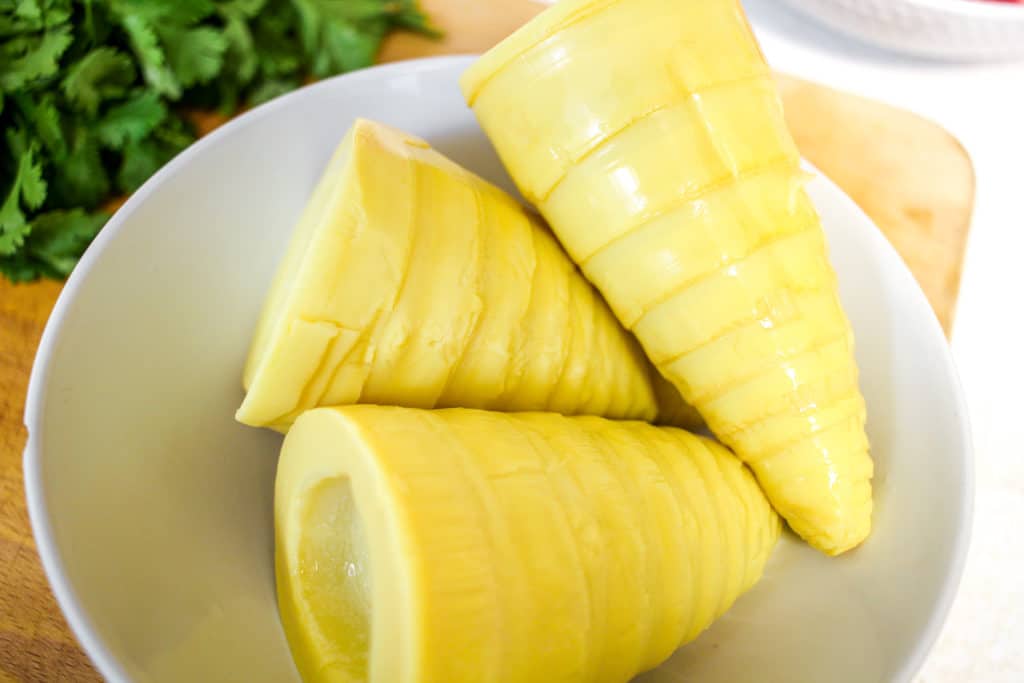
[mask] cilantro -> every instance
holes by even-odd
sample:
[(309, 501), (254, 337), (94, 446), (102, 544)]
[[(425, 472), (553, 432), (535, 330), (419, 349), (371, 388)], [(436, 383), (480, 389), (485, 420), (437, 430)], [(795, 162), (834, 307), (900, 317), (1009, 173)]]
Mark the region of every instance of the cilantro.
[(164, 29), (161, 34), (165, 41), (169, 66), (183, 87), (206, 82), (220, 74), (227, 43), (221, 31), (206, 26), (194, 29)]
[(161, 122), (168, 113), (166, 107), (157, 94), (153, 92), (141, 91), (139, 94), (110, 108), (98, 121), (94, 131), (101, 144), (112, 149), (122, 149), (126, 144), (140, 141), (150, 134)]
[(90, 125), (71, 126), (68, 135), (69, 153), (57, 164), (53, 164), (49, 169), (51, 180), (47, 203), (55, 208), (84, 207), (92, 208), (98, 205), (109, 195), (111, 187), (101, 153), (101, 147)]
[(65, 142), (60, 124), (60, 114), (52, 96), (44, 95), (37, 101), (23, 94), (19, 94), (12, 97), (14, 103), (20, 110), (28, 126), (32, 129), (44, 148), (56, 157), (61, 158), (66, 150)]
[(179, 119), (168, 119), (149, 136), (144, 139), (131, 140), (123, 150), (121, 163), (116, 178), (117, 189), (122, 192), (129, 193), (135, 190), (156, 171), (192, 141), (192, 136), (186, 126)]
[(19, 144), (11, 144), (14, 148), (21, 147), (17, 155), (17, 164), (13, 181), (0, 208), (0, 256), (12, 255), (24, 242), (30, 231), (23, 208), (30, 209), (38, 208), (46, 195), (46, 183), (42, 176), (42, 168), (36, 159), (34, 143), (25, 146), (23, 133), (17, 130), (11, 138), (22, 138)]
[(110, 215), (103, 212), (87, 212), (81, 209), (50, 211), (36, 216), (32, 223), (32, 229), (25, 249), (29, 266), (34, 268), (36, 273), (52, 277), (65, 277), (71, 272), (79, 257), (108, 219)]
[(69, 106), (89, 114), (95, 113), (100, 103), (105, 100), (121, 97), (135, 80), (136, 74), (132, 60), (128, 55), (114, 48), (108, 47), (100, 47), (92, 50), (69, 68), (62, 81), (63, 94)]
[(435, 34), (414, 0), (11, 0), (0, 0), (0, 189), (0, 272), (13, 281), (66, 276), (109, 216), (98, 208), (114, 194), (131, 192), (195, 138), (186, 113), (200, 109), (230, 113), (290, 91), (311, 77), (322, 77), (372, 64), (384, 35), (395, 29)]
[(51, 76), (59, 71), (58, 61), (72, 42), (71, 29), (67, 26), (62, 26), (54, 30), (46, 32), (40, 37), (25, 37), (9, 39), (1, 49), (5, 57), (0, 68), (0, 86), (5, 92), (12, 93), (33, 81)]

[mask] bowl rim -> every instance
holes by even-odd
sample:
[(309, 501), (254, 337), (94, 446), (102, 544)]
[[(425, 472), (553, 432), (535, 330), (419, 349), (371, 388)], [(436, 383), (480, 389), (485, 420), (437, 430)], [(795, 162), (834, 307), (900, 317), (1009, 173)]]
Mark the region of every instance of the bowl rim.
[[(920, 12), (928, 12), (944, 15), (948, 17), (962, 17), (969, 16), (977, 19), (1006, 20), (1024, 20), (1024, 5), (1016, 3), (1000, 2), (993, 0), (889, 0), (889, 5), (911, 7)], [(850, 7), (850, 0), (832, 0), (833, 4)], [(791, 0), (791, 4), (799, 4)]]
[(994, 19), (1004, 19), (1008, 18), (1024, 20), (1024, 5), (1013, 3), (1007, 3), (990, 0), (902, 0), (907, 4), (916, 6), (920, 9), (959, 15), (970, 15)]
[[(319, 81), (272, 100), (238, 116), (194, 142), (149, 178), (112, 216), (84, 254), (66, 282), (46, 323), (30, 373), (23, 420), (28, 434), (23, 453), (23, 476), (30, 524), (44, 573), (73, 634), (103, 678), (110, 681), (132, 681), (123, 663), (116, 658), (84, 608), (65, 571), (63, 559), (54, 534), (43, 477), (42, 408), (46, 404), (48, 382), (66, 315), (79, 297), (81, 288), (101, 256), (122, 229), (129, 216), (166, 180), (183, 170), (195, 156), (220, 143), (221, 139), (255, 123), (298, 98), (345, 83), (455, 69), (461, 72), (479, 56), (465, 54), (421, 58), (374, 66)], [(907, 682), (919, 671), (940, 633), (959, 588), (967, 556), (973, 524), (974, 494), (974, 449), (964, 392), (948, 344), (944, 345), (942, 371), (953, 390), (959, 428), (964, 444), (961, 463), (962, 498), (951, 565), (924, 628), (919, 632), (913, 650), (905, 654), (898, 678)], [(900, 259), (899, 266), (919, 305), (931, 308), (917, 281)], [(875, 223), (825, 175), (814, 169), (844, 199), (848, 210), (857, 214), (872, 227)], [(898, 260), (892, 246), (877, 229), (867, 239), (876, 240), (876, 248), (887, 250)], [(944, 336), (935, 315), (930, 316), (934, 334)]]

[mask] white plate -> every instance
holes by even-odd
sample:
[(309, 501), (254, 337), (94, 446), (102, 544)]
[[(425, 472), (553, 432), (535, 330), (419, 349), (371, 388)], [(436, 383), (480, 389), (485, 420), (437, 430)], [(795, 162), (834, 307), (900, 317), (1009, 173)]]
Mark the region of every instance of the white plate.
[(1024, 6), (979, 0), (784, 0), (788, 4), (837, 30), (864, 41), (893, 50), (933, 58), (956, 60), (999, 60), (1024, 58)]
[[(356, 115), (374, 118), (423, 136), (453, 158), (508, 188), (507, 178), (455, 86), (470, 58), (440, 58), (374, 68), (314, 85), (241, 116), (181, 154), (134, 195), (104, 229), (66, 285), (43, 336), (28, 395), (25, 471), (29, 508), (43, 564), (71, 626), (103, 674), (112, 681), (296, 681), (275, 608), (272, 560), (272, 484), (280, 436), (235, 424), (243, 359), (263, 296), (297, 216), (334, 147)], [(875, 532), (863, 548), (839, 559), (827, 559), (788, 537), (779, 545), (765, 579), (712, 629), (643, 681), (729, 681), (861, 683), (910, 679), (933, 643), (956, 590), (968, 542), (972, 489), (967, 421), (957, 380), (941, 330), (913, 278), (876, 228), (832, 183), (820, 177), (809, 185), (827, 228), (844, 300), (854, 325), (877, 470)]]

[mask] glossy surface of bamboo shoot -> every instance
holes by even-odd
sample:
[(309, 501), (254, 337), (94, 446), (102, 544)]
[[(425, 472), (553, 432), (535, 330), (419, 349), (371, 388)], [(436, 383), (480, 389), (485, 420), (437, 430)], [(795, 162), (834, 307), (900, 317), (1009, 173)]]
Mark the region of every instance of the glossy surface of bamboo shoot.
[(534, 683), (541, 681), (622, 683), (665, 660), (681, 644), (693, 639), (759, 579), (782, 526), (748, 469), (719, 444), (678, 429), (591, 417), (566, 417), (550, 413), (507, 414), (461, 409), (430, 411), (373, 405), (312, 410), (299, 418), (285, 440), (278, 470), (275, 498), (277, 581), (282, 620), (298, 667), (306, 682), (389, 683)]
[(865, 431), (865, 405), (859, 389), (851, 329), (840, 303), (820, 221), (803, 188), (804, 178), (771, 76), (737, 0), (563, 0), (484, 55), (462, 76), (462, 91), (523, 194), (538, 206), (569, 253), (607, 300), (622, 323), (636, 334), (650, 359), (700, 413), (717, 436), (750, 465), (774, 505), (796, 532), (822, 551), (836, 555), (860, 543), (870, 532), (872, 463)]
[(442, 156), (421, 139), (363, 119), (354, 125), (333, 157), (299, 223), (266, 302), (243, 377), (247, 395), (236, 417), (243, 423), (285, 430), (302, 411), (321, 405), (370, 403), (416, 407), (464, 407), (503, 410), (537, 410), (694, 424), (694, 414), (648, 362), (633, 337), (624, 330), (598, 294), (568, 258), (546, 227), (505, 193)]

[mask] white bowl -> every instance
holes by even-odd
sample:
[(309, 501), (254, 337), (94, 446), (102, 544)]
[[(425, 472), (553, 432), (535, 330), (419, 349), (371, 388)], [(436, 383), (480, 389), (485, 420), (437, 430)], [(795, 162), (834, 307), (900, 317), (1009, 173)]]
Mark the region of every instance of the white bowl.
[(836, 30), (885, 48), (926, 57), (957, 60), (999, 60), (1024, 58), (1024, 6), (974, 0), (784, 0), (787, 4), (812, 16)]
[[(29, 508), (42, 561), (69, 623), (102, 674), (112, 681), (291, 681), (297, 678), (277, 619), (272, 566), (272, 485), (280, 436), (235, 423), (242, 365), (258, 311), (293, 224), (331, 152), (356, 116), (371, 117), (423, 136), (448, 155), (508, 188), (510, 183), (455, 85), (471, 58), (440, 58), (380, 67), (319, 83), (260, 107), (196, 143), (147, 182), (112, 219), (69, 279), (43, 336), (27, 397), (25, 471)], [(969, 538), (972, 474), (965, 408), (945, 340), (925, 298), (898, 256), (862, 212), (829, 181), (818, 177), (809, 188), (823, 216), (848, 311), (855, 327), (877, 472), (875, 532), (863, 547), (839, 559), (828, 559), (789, 537), (776, 550), (765, 579), (715, 626), (643, 681), (857, 682), (909, 680), (939, 632), (957, 586)]]

